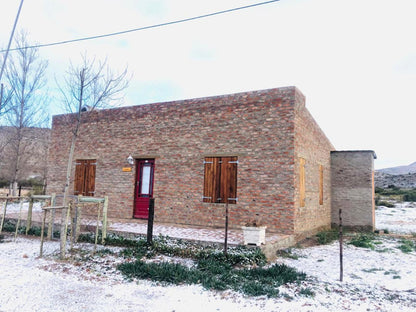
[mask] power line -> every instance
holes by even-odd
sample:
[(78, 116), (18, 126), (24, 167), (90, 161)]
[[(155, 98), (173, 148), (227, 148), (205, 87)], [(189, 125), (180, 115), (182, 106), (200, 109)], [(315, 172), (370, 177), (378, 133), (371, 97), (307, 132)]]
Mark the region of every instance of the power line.
[[(147, 26), (132, 29), (116, 32), (105, 34), (99, 35), (68, 40), (49, 43), (28, 46), (20, 48), (16, 48), (10, 49), (10, 51), (21, 50), (19, 49), (39, 48), (53, 46), (71, 43), (96, 39), (107, 37), (120, 35), (128, 33), (140, 31), (149, 29), (156, 28), (182, 23), (213, 16), (232, 12), (236, 11), (264, 5), (280, 1), (281, 0), (271, 0), (269, 1), (261, 2), (249, 5), (229, 9), (201, 15), (197, 16), (168, 22)], [(4, 50), (0, 50), (0, 53), (6, 51)]]

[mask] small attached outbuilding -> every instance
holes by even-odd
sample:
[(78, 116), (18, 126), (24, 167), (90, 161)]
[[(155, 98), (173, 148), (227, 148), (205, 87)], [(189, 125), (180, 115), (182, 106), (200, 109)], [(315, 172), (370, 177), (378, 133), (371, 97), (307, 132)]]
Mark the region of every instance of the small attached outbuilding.
[[(294, 235), (297, 240), (331, 225), (331, 199), (332, 193), (331, 159), (335, 149), (307, 110), (303, 94), (295, 86), (196, 99), (83, 112), (79, 136), (76, 143), (70, 190), (75, 194), (91, 196), (109, 196), (108, 217), (126, 219), (136, 218), (147, 219), (149, 198), (155, 198), (155, 222), (208, 227), (224, 227), (224, 205), (228, 202), (230, 214), (229, 221), (231, 228), (240, 228), (248, 222), (254, 221), (266, 226), (268, 232)], [(65, 183), (66, 167), (71, 139), (71, 124), (66, 123), (71, 115), (58, 115), (53, 117), (52, 135), (48, 163), (48, 193), (61, 192)]]

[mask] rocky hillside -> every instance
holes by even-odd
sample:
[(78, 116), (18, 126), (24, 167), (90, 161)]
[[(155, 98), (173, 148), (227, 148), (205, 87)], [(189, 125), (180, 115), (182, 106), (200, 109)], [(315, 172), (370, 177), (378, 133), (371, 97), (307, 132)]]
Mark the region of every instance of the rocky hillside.
[(396, 175), (404, 175), (410, 173), (416, 173), (416, 162), (412, 163), (412, 164), (404, 166), (400, 166), (388, 168), (378, 170), (379, 172), (387, 174)]
[(386, 188), (389, 186), (393, 185), (400, 188), (416, 188), (416, 173), (396, 174), (392, 174), (384, 173), (380, 171), (376, 171), (375, 174), (375, 186), (378, 187), (382, 188)]

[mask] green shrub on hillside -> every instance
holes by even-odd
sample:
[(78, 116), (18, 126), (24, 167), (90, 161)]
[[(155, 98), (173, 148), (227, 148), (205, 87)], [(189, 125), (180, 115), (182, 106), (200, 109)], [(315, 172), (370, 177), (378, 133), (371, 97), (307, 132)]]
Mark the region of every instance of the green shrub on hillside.
[[(394, 186), (390, 186), (387, 188), (382, 188), (376, 187), (374, 192), (378, 195), (387, 196), (400, 196), (403, 201), (409, 201), (407, 202), (416, 201), (416, 189), (402, 189)], [(383, 205), (379, 202), (381, 201), (379, 196), (376, 196), (376, 205), (380, 206)]]

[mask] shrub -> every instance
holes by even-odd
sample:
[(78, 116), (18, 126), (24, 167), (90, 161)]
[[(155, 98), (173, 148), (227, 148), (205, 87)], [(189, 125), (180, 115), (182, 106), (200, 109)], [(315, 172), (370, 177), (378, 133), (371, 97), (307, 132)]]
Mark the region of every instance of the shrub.
[(320, 245), (323, 245), (328, 244), (338, 239), (339, 235), (339, 232), (336, 230), (328, 230), (330, 231), (325, 231), (319, 232), (316, 234), (317, 240)]
[(196, 268), (188, 268), (180, 264), (166, 263), (148, 263), (138, 260), (134, 262), (120, 264), (118, 268), (124, 276), (131, 279), (135, 278), (150, 279), (156, 281), (177, 284), (187, 283), (188, 284), (200, 284), (207, 289), (222, 290), (231, 289), (235, 291), (239, 291), (247, 295), (256, 296), (267, 295), (265, 296), (274, 297), (278, 295), (278, 287), (284, 284), (304, 280), (307, 275), (298, 272), (294, 269), (282, 264), (277, 264), (266, 269), (262, 268), (246, 269), (235, 269), (229, 263), (223, 262), (218, 262), (211, 260), (201, 260)]
[(313, 297), (315, 296), (315, 292), (310, 288), (308, 287), (306, 288), (301, 288), (300, 292), (299, 290), (299, 294), (300, 294), (307, 297)]
[(378, 206), (384, 206), (388, 208), (393, 208), (396, 206), (392, 203), (387, 201), (380, 200), (375, 204)]
[(400, 242), (401, 243), (397, 248), (401, 250), (401, 251), (405, 253), (409, 253), (413, 251), (416, 251), (416, 243), (411, 240), (401, 239)]
[(9, 220), (5, 220), (4, 224), (3, 225), (3, 231), (8, 232), (15, 232), (16, 228), (16, 222)]
[(286, 248), (288, 249), (278, 250), (276, 253), (277, 256), (284, 258), (288, 258), (296, 260), (300, 259), (299, 258), (299, 256), (295, 254), (292, 253), (292, 249), (290, 248)]
[(357, 247), (365, 248), (369, 248), (373, 250), (375, 249), (375, 246), (374, 241), (375, 237), (374, 234), (366, 233), (361, 233), (358, 235), (353, 237), (349, 243)]
[(403, 200), (408, 202), (412, 202), (416, 201), (416, 190), (411, 190), (413, 191), (408, 191), (407, 193), (403, 195)]

